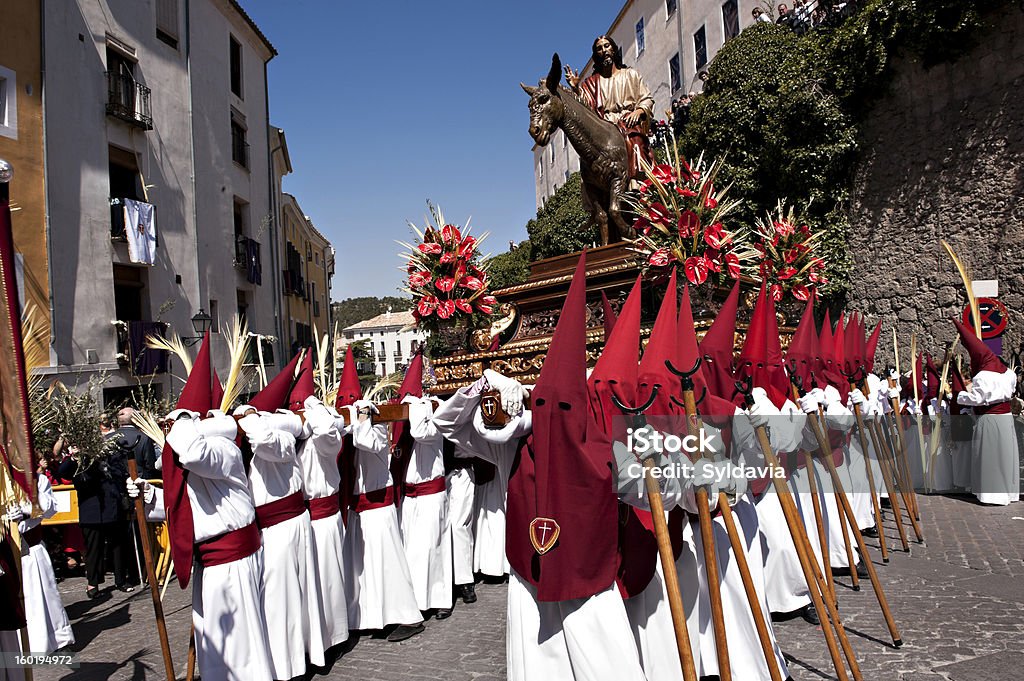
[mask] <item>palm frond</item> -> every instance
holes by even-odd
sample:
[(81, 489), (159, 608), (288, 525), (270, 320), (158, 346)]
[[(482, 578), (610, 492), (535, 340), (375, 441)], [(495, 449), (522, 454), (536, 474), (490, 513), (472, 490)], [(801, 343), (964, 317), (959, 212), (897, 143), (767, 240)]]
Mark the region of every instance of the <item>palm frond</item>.
[(400, 387), (403, 377), (400, 372), (396, 372), (383, 377), (364, 395), (364, 399), (372, 401), (376, 401), (380, 398), (386, 397), (390, 393), (397, 394), (397, 391)]
[(953, 261), (959, 273), (965, 288), (971, 310), (972, 317), (974, 328), (978, 338), (981, 338), (981, 326), (980, 311), (977, 300), (974, 294), (970, 276), (966, 267), (949, 244), (944, 239), (939, 241)]
[(147, 411), (136, 410), (132, 417), (132, 421), (135, 426), (157, 444), (158, 450), (162, 450), (165, 444), (165, 436), (163, 430), (159, 425), (153, 415)]
[(249, 338), (246, 322), (238, 317), (234, 317), (229, 325), (227, 339), (230, 357), (230, 369), (224, 387), (224, 395), (220, 408), (223, 412), (228, 413), (242, 393), (245, 386), (242, 380), (242, 370)]
[(145, 343), (148, 348), (167, 351), (177, 357), (182, 364), (186, 375), (190, 374), (192, 370), (192, 360), (180, 337), (173, 330), (169, 338), (152, 335), (147, 336)]

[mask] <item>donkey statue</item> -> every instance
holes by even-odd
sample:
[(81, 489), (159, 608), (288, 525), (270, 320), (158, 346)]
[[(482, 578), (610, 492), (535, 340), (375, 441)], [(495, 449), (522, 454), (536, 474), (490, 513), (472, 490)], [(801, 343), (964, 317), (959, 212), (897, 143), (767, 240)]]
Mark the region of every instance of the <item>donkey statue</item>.
[(557, 52), (553, 57), (549, 74), (535, 87), (520, 85), (529, 96), (530, 121), (529, 134), (539, 146), (545, 147), (556, 128), (561, 128), (579, 156), (582, 182), (581, 197), (584, 208), (590, 215), (589, 227), (597, 225), (602, 246), (635, 235), (623, 216), (622, 199), (629, 183), (629, 163), (625, 139), (617, 127), (602, 118), (567, 89), (559, 86), (562, 66)]

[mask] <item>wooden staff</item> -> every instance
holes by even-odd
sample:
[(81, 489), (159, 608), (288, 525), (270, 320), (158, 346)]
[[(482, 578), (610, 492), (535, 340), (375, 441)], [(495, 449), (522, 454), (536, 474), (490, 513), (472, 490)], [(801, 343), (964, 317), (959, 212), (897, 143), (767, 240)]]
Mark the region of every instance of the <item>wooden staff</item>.
[[(870, 559), (864, 540), (857, 525), (855, 517), (831, 457), (831, 449), (825, 436), (822, 423), (818, 420), (816, 413), (808, 416), (815, 435), (818, 441), (821, 457), (831, 477), (834, 488), (837, 492), (836, 497), (840, 504), (840, 522), (844, 522), (843, 514), (848, 522), (855, 538), (884, 618), (892, 639), (894, 647), (898, 648), (902, 646), (903, 642), (892, 615), (873, 563)], [(851, 564), (851, 573), (855, 571), (855, 566)]]
[[(897, 493), (893, 486), (891, 474), (888, 464), (887, 454), (883, 451), (879, 437), (877, 421), (872, 419), (867, 425), (867, 429), (880, 469), (882, 480), (890, 501), (895, 519), (902, 547), (905, 552), (909, 553), (910, 549), (903, 524), (901, 508)], [(877, 510), (879, 523), (880, 539), (882, 536), (882, 518), (880, 510)]]
[[(835, 602), (819, 569), (803, 524), (786, 480), (772, 475), (771, 480), (787, 523), (810, 596), (817, 613), (824, 617), (821, 628), (835, 670), (839, 681), (849, 681), (839, 650), (840, 645), (849, 665), (855, 681), (863, 681), (859, 667), (841, 622)], [(771, 448), (769, 438), (764, 426), (757, 426), (755, 433), (765, 461), (774, 469), (781, 469), (779, 462)], [(744, 393), (749, 406), (753, 402), (748, 392)]]
[[(721, 595), (717, 556), (714, 541), (714, 529), (711, 516), (708, 488), (702, 485), (695, 490), (699, 524), (712, 612), (712, 620), (720, 681), (731, 681), (731, 671)], [(701, 428), (697, 415), (696, 403), (693, 392), (693, 383), (691, 377), (698, 369), (700, 362), (699, 358), (691, 372), (679, 372), (683, 377), (683, 401), (690, 435), (695, 435)], [(757, 600), (751, 603), (752, 611), (756, 606)], [(720, 497), (719, 504), (724, 499)]]
[[(856, 562), (850, 542), (849, 529), (846, 522), (842, 520), (843, 516), (842, 511), (839, 511), (840, 521), (840, 528), (848, 563), (852, 588), (856, 592), (860, 592), (859, 577), (856, 570)], [(830, 442), (827, 450), (822, 450), (822, 456), (826, 456), (832, 461), (833, 452)], [(825, 418), (822, 406), (819, 403), (818, 408), (819, 422), (824, 423)], [(838, 509), (840, 502), (838, 496), (840, 492), (835, 488), (833, 488), (833, 497)], [(855, 519), (851, 519), (851, 524), (856, 523)]]
[[(878, 531), (881, 554), (883, 562), (887, 564), (889, 562), (887, 542), (885, 536), (880, 505), (875, 487), (873, 472), (871, 464), (863, 416), (859, 404), (853, 403), (853, 409), (856, 420), (858, 433), (864, 458), (873, 511), (876, 521), (876, 526)], [(851, 390), (856, 388), (855, 383), (851, 380), (850, 385)], [(868, 389), (865, 378), (864, 388)], [(861, 394), (868, 395), (868, 391)]]
[[(153, 563), (152, 548), (148, 531), (142, 489), (135, 501), (135, 517), (142, 543), (144, 560), (153, 606), (164, 664), (167, 681), (175, 681), (176, 677), (174, 669), (167, 629), (156, 574)], [(127, 464), (129, 476), (134, 480), (138, 479), (138, 467), (133, 453), (127, 457)]]
[[(903, 507), (912, 525), (915, 520), (909, 506), (909, 496), (904, 487), (904, 483), (898, 471), (896, 451), (898, 446), (895, 441), (896, 437), (886, 415), (883, 414), (874, 424), (874, 431), (880, 446), (878, 450), (883, 456), (878, 460), (884, 471), (891, 502), (895, 499), (897, 503), (892, 507), (898, 520), (898, 528), (902, 529), (902, 512), (899, 499), (903, 499)], [(904, 550), (909, 552), (909, 546), (904, 543)]]
[(194, 681), (197, 655), (194, 621), (191, 626), (189, 643), (187, 657), (186, 681)]
[[(690, 644), (690, 640), (671, 540), (667, 524), (663, 501), (659, 485), (651, 472), (655, 465), (653, 456), (643, 458), (645, 485), (655, 530), (655, 536), (662, 568), (678, 652), (684, 681), (697, 681), (697, 673)], [(635, 427), (641, 427), (645, 421), (643, 413), (655, 401), (660, 385), (655, 385), (647, 403), (637, 408), (628, 407), (619, 401), (618, 397), (612, 394), (612, 400), (623, 413), (633, 416)]]
[[(902, 426), (899, 397), (890, 397), (893, 413), (894, 428), (896, 435), (893, 439), (894, 455), (896, 455), (897, 473), (902, 477), (906, 504), (913, 529), (918, 542), (923, 543), (923, 534), (918, 523), (920, 515), (917, 509), (916, 491), (913, 487), (907, 463), (906, 437)], [(896, 381), (891, 376), (888, 380), (890, 389), (895, 387)]]

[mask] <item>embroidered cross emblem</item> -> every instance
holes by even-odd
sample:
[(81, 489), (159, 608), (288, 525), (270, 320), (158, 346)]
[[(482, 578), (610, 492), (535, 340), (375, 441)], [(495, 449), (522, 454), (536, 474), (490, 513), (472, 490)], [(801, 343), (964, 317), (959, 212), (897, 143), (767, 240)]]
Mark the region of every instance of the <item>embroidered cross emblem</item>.
[(560, 534), (560, 526), (556, 521), (550, 518), (539, 517), (532, 520), (529, 527), (530, 533), (530, 540), (532, 545), (540, 556), (552, 549), (557, 541)]

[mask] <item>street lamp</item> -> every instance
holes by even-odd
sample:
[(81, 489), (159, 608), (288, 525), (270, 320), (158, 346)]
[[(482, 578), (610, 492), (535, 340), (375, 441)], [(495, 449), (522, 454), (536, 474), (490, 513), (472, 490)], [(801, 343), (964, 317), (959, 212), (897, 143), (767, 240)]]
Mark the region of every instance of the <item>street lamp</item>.
[(188, 346), (192, 346), (202, 340), (210, 329), (212, 325), (212, 317), (201, 308), (191, 319), (191, 321), (194, 331), (197, 335), (192, 337), (182, 337), (182, 341)]

